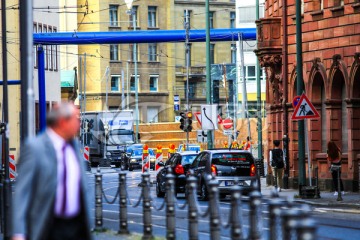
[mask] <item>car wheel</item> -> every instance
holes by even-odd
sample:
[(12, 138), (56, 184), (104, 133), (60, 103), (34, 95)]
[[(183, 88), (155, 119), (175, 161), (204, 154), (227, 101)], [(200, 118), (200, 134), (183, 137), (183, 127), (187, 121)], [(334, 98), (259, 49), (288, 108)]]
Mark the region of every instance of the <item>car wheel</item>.
[(165, 193), (161, 191), (160, 185), (159, 181), (157, 181), (156, 186), (156, 193), (157, 197), (164, 197), (165, 195)]
[(208, 193), (207, 188), (205, 184), (202, 184), (200, 190), (200, 195), (199, 199), (202, 201), (204, 201), (208, 200)]

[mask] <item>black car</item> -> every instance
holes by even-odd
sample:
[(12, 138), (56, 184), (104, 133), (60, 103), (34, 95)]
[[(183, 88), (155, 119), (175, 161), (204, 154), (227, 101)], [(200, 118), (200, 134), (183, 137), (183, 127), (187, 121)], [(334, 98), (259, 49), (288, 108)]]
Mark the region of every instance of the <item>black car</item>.
[(164, 197), (166, 189), (166, 175), (170, 167), (172, 172), (175, 176), (175, 195), (178, 193), (184, 193), (186, 184), (186, 173), (192, 163), (198, 154), (197, 152), (189, 151), (185, 151), (187, 152), (176, 153), (167, 160), (165, 164), (162, 162), (159, 163), (160, 166), (164, 166), (159, 172), (156, 177), (156, 193), (158, 197)]
[(219, 193), (222, 198), (231, 193), (231, 189), (237, 179), (238, 185), (242, 187), (243, 193), (247, 193), (251, 191), (253, 182), (257, 180), (257, 173), (254, 159), (251, 153), (243, 150), (223, 149), (216, 149), (212, 150), (206, 150), (200, 153), (193, 162), (188, 172), (189, 175), (191, 169), (197, 179), (197, 190), (201, 200), (207, 200), (208, 198), (207, 183), (212, 174), (219, 183)]

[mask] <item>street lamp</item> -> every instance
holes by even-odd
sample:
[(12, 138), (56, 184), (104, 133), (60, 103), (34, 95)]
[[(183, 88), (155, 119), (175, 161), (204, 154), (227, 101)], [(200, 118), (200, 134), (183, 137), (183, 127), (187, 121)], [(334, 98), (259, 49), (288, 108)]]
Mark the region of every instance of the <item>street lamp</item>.
[[(135, 137), (136, 143), (138, 142), (139, 128), (139, 118), (138, 99), (138, 83), (137, 64), (137, 46), (135, 42), (133, 45), (133, 53), (134, 69), (135, 89), (135, 116), (136, 132)], [(136, 13), (133, 9), (132, 11), (132, 6), (133, 0), (124, 0), (127, 6), (128, 11), (127, 9), (126, 13), (129, 15), (132, 15), (133, 30), (136, 31)]]

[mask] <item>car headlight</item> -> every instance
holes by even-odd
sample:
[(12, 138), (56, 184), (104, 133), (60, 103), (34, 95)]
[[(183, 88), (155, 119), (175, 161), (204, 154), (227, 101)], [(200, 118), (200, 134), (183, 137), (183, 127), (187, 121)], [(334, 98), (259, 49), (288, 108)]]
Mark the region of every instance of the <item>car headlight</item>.
[(130, 162), (135, 163), (137, 162), (137, 160), (133, 158), (131, 158)]
[(151, 163), (152, 162), (155, 162), (156, 160), (156, 158), (150, 158)]

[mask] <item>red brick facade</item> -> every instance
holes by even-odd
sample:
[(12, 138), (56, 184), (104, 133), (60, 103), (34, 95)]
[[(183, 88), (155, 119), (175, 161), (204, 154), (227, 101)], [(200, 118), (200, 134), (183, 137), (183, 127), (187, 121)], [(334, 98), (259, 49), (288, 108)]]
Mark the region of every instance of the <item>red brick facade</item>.
[[(309, 145), (312, 169), (318, 166), (321, 189), (331, 189), (331, 176), (326, 163), (326, 142), (330, 140), (335, 141), (343, 151), (342, 158), (342, 177), (347, 191), (359, 191), (360, 133), (360, 0), (303, 0), (302, 28), (303, 74), (306, 94), (320, 113), (321, 119), (307, 120), (307, 132), (309, 136)], [(262, 66), (266, 68), (267, 78), (267, 140), (269, 144), (275, 139), (282, 139), (283, 134), (288, 134), (290, 141), (289, 146), (290, 178), (296, 180), (298, 175), (297, 128), (297, 123), (291, 120), (291, 116), (294, 110), (291, 103), (296, 94), (296, 35), (295, 0), (267, 0), (265, 4), (265, 18), (257, 22), (258, 28), (258, 48), (256, 52)], [(287, 15), (286, 20), (283, 16), (285, 4)], [(287, 69), (282, 66), (286, 57)], [(272, 25), (267, 24), (272, 21)]]

